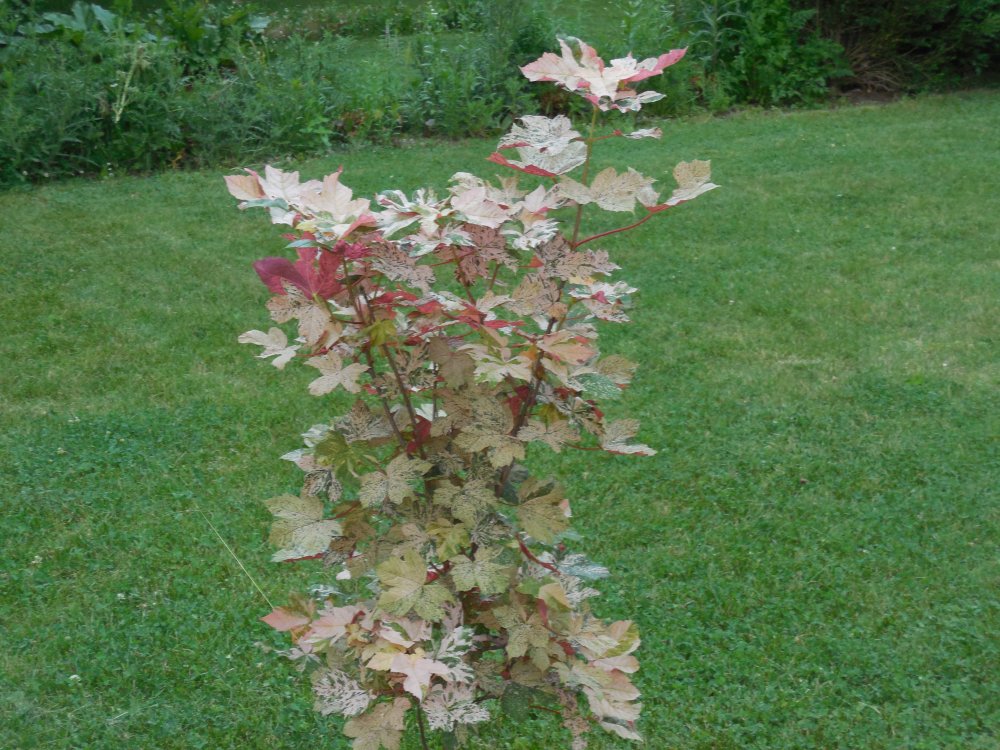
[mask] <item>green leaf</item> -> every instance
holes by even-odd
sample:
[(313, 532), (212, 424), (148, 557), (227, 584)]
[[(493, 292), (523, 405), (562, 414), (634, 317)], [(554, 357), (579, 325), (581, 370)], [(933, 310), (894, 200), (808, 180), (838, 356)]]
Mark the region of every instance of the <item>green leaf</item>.
[(433, 466), (429, 462), (419, 459), (412, 459), (402, 452), (388, 464), (385, 471), (377, 471), (364, 475), (361, 479), (360, 500), (365, 507), (374, 507), (380, 505), (387, 500), (398, 505), (415, 494), (410, 484), (417, 480)]
[(552, 543), (556, 535), (568, 527), (568, 504), (559, 485), (553, 482), (542, 483), (534, 479), (529, 479), (521, 487), (519, 493), (523, 503), (516, 508), (518, 520), (522, 529), (535, 539), (544, 543)]
[(513, 682), (508, 682), (500, 699), (500, 705), (502, 712), (515, 722), (523, 722), (532, 718), (532, 705), (544, 705), (550, 702), (549, 696), (540, 690)]
[(276, 518), (273, 524), (270, 539), (271, 543), (280, 548), (272, 557), (273, 562), (309, 557), (325, 552), (332, 538), (340, 536), (342, 532), (341, 524), (336, 520), (323, 520), (323, 504), (321, 500), (312, 496), (301, 497), (290, 495), (283, 495), (265, 500), (266, 506)]
[(422, 618), (432, 622), (440, 621), (444, 616), (443, 603), (454, 601), (450, 592), (439, 582), (427, 583), (427, 564), (420, 554), (411, 549), (406, 551), (401, 558), (390, 558), (379, 565), (376, 571), (383, 590), (378, 602), (379, 608), (389, 613), (404, 616), (412, 611)]
[(435, 491), (433, 498), (435, 504), (449, 508), (453, 516), (470, 526), (474, 526), (482, 517), (496, 506), (497, 499), (491, 487), (481, 480), (471, 480), (461, 487), (449, 484), (444, 484)]
[(475, 560), (463, 555), (456, 558), (451, 573), (456, 588), (460, 591), (468, 591), (477, 587), (483, 595), (498, 594), (507, 590), (509, 585), (512, 566), (493, 562), (503, 551), (495, 548), (480, 548), (475, 553)]
[(348, 443), (343, 435), (338, 432), (331, 430), (315, 445), (313, 453), (316, 460), (320, 466), (337, 470), (344, 470), (349, 473), (354, 473), (360, 465), (370, 464), (369, 460), (364, 452), (365, 446), (360, 443), (354, 444)]
[(388, 343), (394, 340), (397, 332), (393, 319), (385, 319), (376, 322), (360, 331), (363, 335), (368, 337), (372, 344), (377, 347)]

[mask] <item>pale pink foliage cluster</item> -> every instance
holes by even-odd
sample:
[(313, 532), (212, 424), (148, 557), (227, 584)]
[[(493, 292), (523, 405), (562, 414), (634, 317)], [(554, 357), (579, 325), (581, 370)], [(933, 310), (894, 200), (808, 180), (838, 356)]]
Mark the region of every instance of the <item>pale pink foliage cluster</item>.
[[(276, 561), (323, 559), (337, 593), (298, 598), (263, 619), (293, 638), (288, 654), (311, 672), (318, 711), (347, 717), (344, 730), (356, 750), (397, 749), (408, 722), (464, 740), (467, 730), (497, 712), (538, 707), (560, 714), (578, 749), (593, 723), (623, 738), (638, 739), (639, 693), (632, 683), (639, 637), (632, 621), (603, 622), (588, 607), (604, 568), (565, 548), (571, 505), (556, 481), (531, 478), (522, 464), (529, 445), (649, 456), (655, 451), (633, 440), (639, 426), (635, 419), (607, 420), (597, 402), (618, 396), (631, 380), (635, 364), (599, 351), (597, 322), (625, 323), (634, 286), (609, 278), (618, 268), (606, 251), (583, 246), (637, 225), (712, 188), (707, 162), (681, 162), (674, 173), (679, 187), (663, 198), (651, 178), (631, 168), (590, 173), (592, 149), (605, 138), (660, 138), (660, 129), (597, 132), (598, 115), (607, 110), (634, 111), (659, 95), (632, 87), (683, 57), (682, 49), (639, 62), (630, 56), (605, 64), (587, 44), (560, 41), (562, 55), (547, 54), (522, 69), (531, 80), (550, 81), (587, 98), (596, 110), (586, 136), (565, 117), (524, 116), (500, 142), (492, 161), (538, 179), (524, 188), (516, 175), (491, 182), (464, 172), (454, 175), (447, 193), (386, 191), (372, 199), (356, 198), (337, 172), (320, 181), (300, 181), (298, 173), (273, 169), (225, 178), (242, 207), (265, 207), (274, 223), (289, 226), (297, 259), (265, 258), (254, 266), (273, 295), (267, 305), (275, 326), (239, 336), (280, 369), (296, 359), (318, 371), (307, 389), (317, 396), (343, 391), (356, 397), (348, 412), (303, 434), (304, 447), (285, 456), (306, 472), (302, 491), (269, 499)], [(643, 216), (617, 229), (586, 236), (583, 218), (591, 208)], [(278, 326), (295, 322), (293, 335)]]

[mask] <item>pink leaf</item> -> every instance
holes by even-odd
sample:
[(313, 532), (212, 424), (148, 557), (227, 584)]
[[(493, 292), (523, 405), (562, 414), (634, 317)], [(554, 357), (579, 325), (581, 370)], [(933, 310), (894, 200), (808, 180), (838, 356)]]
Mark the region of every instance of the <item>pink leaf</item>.
[(274, 609), (271, 613), (261, 618), (262, 621), (279, 631), (285, 632), (306, 625), (311, 621), (308, 616), (283, 608), (279, 607)]

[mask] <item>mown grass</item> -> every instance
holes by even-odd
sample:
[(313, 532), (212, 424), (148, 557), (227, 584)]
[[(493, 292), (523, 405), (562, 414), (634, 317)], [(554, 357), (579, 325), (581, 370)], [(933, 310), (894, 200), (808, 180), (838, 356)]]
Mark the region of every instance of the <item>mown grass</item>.
[[(662, 177), (678, 159), (711, 158), (721, 189), (606, 245), (642, 293), (632, 327), (606, 330), (604, 349), (640, 360), (639, 380), (614, 412), (644, 417), (643, 439), (662, 450), (654, 459), (534, 456), (569, 484), (584, 550), (614, 571), (596, 608), (606, 617), (634, 617), (643, 631), (644, 731), (650, 748), (997, 748), (1000, 738), (997, 398), (1000, 218), (989, 203), (1000, 156), (993, 144), (1000, 100), (994, 93), (908, 100), (891, 106), (666, 123), (663, 143), (621, 146), (607, 157)], [(335, 724), (313, 713), (307, 688), (288, 665), (255, 643), (281, 643), (257, 618), (268, 609), (197, 511), (210, 518), (273, 600), (320, 578), (319, 568), (270, 565), (262, 498), (295, 488), (297, 471), (276, 457), (337, 406), (310, 398), (302, 387), (309, 373), (277, 373), (234, 342), (238, 332), (265, 325), (264, 292), (248, 263), (283, 246), (263, 217), (238, 214), (215, 172), (54, 185), (0, 196), (3, 337), (0, 540), (0, 748), (347, 748)], [(444, 183), (450, 173), (482, 164), (493, 144), (479, 141), (343, 154), (346, 182), (361, 191)], [(565, 737), (547, 721), (485, 732), (481, 747), (563, 747)], [(309, 175), (323, 175), (336, 161), (301, 164)], [(593, 748), (620, 746), (597, 736)]]

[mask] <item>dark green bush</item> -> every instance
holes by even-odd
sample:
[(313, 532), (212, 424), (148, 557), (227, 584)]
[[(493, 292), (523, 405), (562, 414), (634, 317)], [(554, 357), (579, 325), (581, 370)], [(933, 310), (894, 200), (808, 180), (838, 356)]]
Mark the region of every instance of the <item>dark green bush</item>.
[(846, 50), (856, 84), (866, 88), (885, 89), (924, 87), (937, 84), (949, 84), (996, 69), (1000, 59), (1000, 2), (996, 0), (796, 0), (796, 6), (815, 9), (817, 26), (824, 36), (841, 44)]

